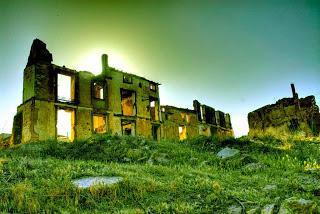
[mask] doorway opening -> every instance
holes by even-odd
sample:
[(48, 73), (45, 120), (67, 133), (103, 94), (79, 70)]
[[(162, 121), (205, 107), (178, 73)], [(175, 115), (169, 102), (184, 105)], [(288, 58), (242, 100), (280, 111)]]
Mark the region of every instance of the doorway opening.
[(122, 121), (121, 122), (122, 134), (125, 135), (134, 135), (134, 123), (131, 121), (124, 120)]
[(103, 115), (94, 115), (93, 118), (93, 128), (95, 133), (99, 133), (101, 134), (106, 132), (106, 117)]
[(180, 125), (178, 129), (179, 131), (179, 140), (185, 140), (187, 137), (187, 133), (186, 126), (182, 125)]
[(152, 136), (154, 140), (158, 140), (158, 138), (159, 134), (158, 136), (159, 125), (152, 125)]
[(57, 109), (57, 126), (56, 124), (57, 132), (57, 139), (63, 141), (73, 141), (75, 136), (75, 115), (74, 110), (70, 109)]

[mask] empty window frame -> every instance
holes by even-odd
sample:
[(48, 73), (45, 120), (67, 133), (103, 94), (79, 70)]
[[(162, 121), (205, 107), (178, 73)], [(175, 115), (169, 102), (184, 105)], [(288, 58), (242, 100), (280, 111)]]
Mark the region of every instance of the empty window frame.
[(72, 102), (74, 101), (75, 93), (75, 84), (74, 77), (72, 76), (62, 74), (58, 74), (57, 77), (57, 83), (58, 81), (57, 88), (57, 97), (58, 101), (65, 102)]
[(187, 137), (187, 133), (186, 126), (182, 125), (181, 124), (178, 128), (179, 134), (179, 140), (185, 140)]
[(135, 94), (135, 92), (130, 90), (122, 89), (120, 90), (121, 96), (121, 100), (122, 114), (125, 116), (135, 116), (136, 114)]
[(134, 135), (134, 122), (125, 120), (122, 120), (121, 122), (122, 134), (125, 135)]
[(132, 84), (132, 76), (128, 75), (124, 74), (126, 75), (123, 75), (123, 82), (126, 83)]
[(154, 97), (149, 97), (149, 101), (150, 113), (151, 120), (156, 121), (160, 120), (159, 119), (158, 101), (158, 99)]
[(93, 90), (94, 98), (99, 99), (104, 99), (104, 89), (103, 84), (99, 83), (96, 83), (96, 81), (93, 85)]
[(105, 133), (106, 131), (106, 116), (102, 115), (94, 115), (93, 118), (93, 127), (94, 133)]
[(56, 126), (57, 132), (57, 138), (58, 140), (67, 141), (73, 141), (75, 136), (74, 129), (75, 131), (75, 113), (73, 109), (57, 109), (57, 122)]
[(157, 85), (153, 83), (150, 83), (149, 86), (150, 90), (155, 91), (157, 90)]

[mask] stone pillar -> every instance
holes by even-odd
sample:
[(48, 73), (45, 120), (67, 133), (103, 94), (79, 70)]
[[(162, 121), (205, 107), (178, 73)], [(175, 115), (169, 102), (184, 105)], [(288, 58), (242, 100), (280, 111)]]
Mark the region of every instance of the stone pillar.
[(106, 73), (109, 66), (108, 65), (108, 55), (107, 54), (103, 54), (102, 57), (102, 72), (105, 73)]
[(292, 94), (294, 99), (298, 99), (298, 94), (296, 92), (294, 84), (292, 82), (291, 86)]
[(198, 121), (201, 122), (202, 121), (200, 109), (201, 108), (201, 104), (196, 100), (193, 100), (193, 106), (195, 111), (197, 115)]

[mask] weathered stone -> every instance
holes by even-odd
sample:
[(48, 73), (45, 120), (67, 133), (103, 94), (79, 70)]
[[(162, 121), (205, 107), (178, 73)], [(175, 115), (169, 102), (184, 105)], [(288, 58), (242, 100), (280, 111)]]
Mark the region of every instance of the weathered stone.
[(302, 199), (299, 199), (295, 197), (293, 197), (288, 199), (287, 199), (282, 203), (280, 207), (279, 214), (283, 214), (300, 213), (316, 213), (317, 205), (314, 201)]
[(159, 163), (164, 164), (168, 163), (170, 161), (168, 155), (169, 154), (163, 153), (159, 153), (161, 154), (157, 154), (154, 158), (155, 161)]
[(267, 185), (262, 189), (266, 191), (271, 191), (277, 189), (277, 185)]
[(257, 208), (253, 208), (247, 211), (246, 214), (260, 214), (261, 212), (259, 207), (255, 207)]
[(226, 148), (223, 149), (217, 153), (217, 156), (223, 159), (232, 157), (238, 154), (239, 154), (240, 151), (239, 150), (226, 147)]
[(79, 188), (88, 188), (97, 185), (112, 185), (118, 183), (124, 179), (121, 177), (87, 177), (89, 178), (85, 178), (77, 179), (73, 181), (74, 185), (75, 185)]
[(313, 195), (316, 196), (320, 196), (320, 189), (317, 189), (313, 190)]
[(320, 117), (319, 108), (316, 104), (315, 96), (310, 96), (303, 98), (299, 99), (294, 89), (292, 98), (284, 98), (278, 101), (274, 104), (265, 106), (252, 112), (248, 113), (249, 131), (249, 135), (253, 136), (258, 135), (265, 133), (269, 135), (280, 135), (295, 132), (304, 133), (304, 135), (313, 136), (319, 136), (320, 130)]
[(259, 163), (250, 163), (244, 166), (244, 170), (251, 172), (261, 171), (262, 170), (266, 168), (267, 167), (263, 164)]
[(275, 204), (267, 204), (269, 205), (265, 205), (261, 211), (261, 214), (273, 214), (275, 210)]
[(234, 205), (233, 205), (229, 207), (228, 208), (227, 213), (230, 214), (242, 214), (242, 207)]
[(50, 64), (52, 61), (52, 55), (46, 48), (46, 44), (40, 40), (39, 39), (35, 39), (32, 44), (28, 60), (27, 66), (34, 65), (32, 64), (39, 63), (43, 63)]

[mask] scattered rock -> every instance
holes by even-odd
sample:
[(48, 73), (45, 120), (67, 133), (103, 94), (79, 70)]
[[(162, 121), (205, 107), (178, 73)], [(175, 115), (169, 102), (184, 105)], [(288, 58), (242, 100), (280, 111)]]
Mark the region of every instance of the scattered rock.
[(233, 205), (229, 207), (228, 206), (228, 210), (227, 213), (230, 214), (242, 214), (242, 207), (234, 205)]
[(110, 185), (118, 183), (124, 179), (121, 177), (86, 177), (88, 178), (83, 178), (74, 180), (73, 183), (75, 185), (79, 188), (88, 188), (95, 185)]
[(131, 159), (126, 157), (125, 157), (122, 159), (126, 162), (131, 162)]
[(263, 164), (259, 163), (250, 163), (244, 166), (244, 170), (251, 172), (259, 171), (264, 169), (267, 167)]
[(226, 148), (223, 149), (217, 153), (217, 156), (223, 159), (235, 156), (236, 155), (241, 152), (239, 150), (226, 147)]
[(316, 196), (320, 196), (320, 189), (317, 189), (313, 190), (313, 195)]
[(296, 197), (292, 197), (292, 198), (287, 199), (282, 203), (280, 207), (279, 214), (296, 213), (316, 213), (317, 211), (317, 205), (314, 201), (302, 199), (297, 199)]
[(251, 163), (256, 163), (259, 161), (249, 155), (243, 155), (240, 160), (241, 160), (242, 165), (245, 165)]
[(261, 211), (261, 214), (273, 214), (275, 209), (275, 204), (267, 204), (269, 205), (265, 205)]
[(250, 210), (245, 213), (247, 214), (260, 214), (260, 208), (258, 207), (251, 209)]
[(152, 158), (151, 157), (147, 160), (147, 164), (152, 165), (154, 164), (154, 162)]
[(161, 153), (157, 155), (154, 157), (154, 160), (159, 163), (164, 164), (168, 163), (170, 160), (168, 159), (168, 155), (165, 153)]
[(277, 185), (266, 185), (263, 189), (263, 190), (270, 191), (277, 189)]

